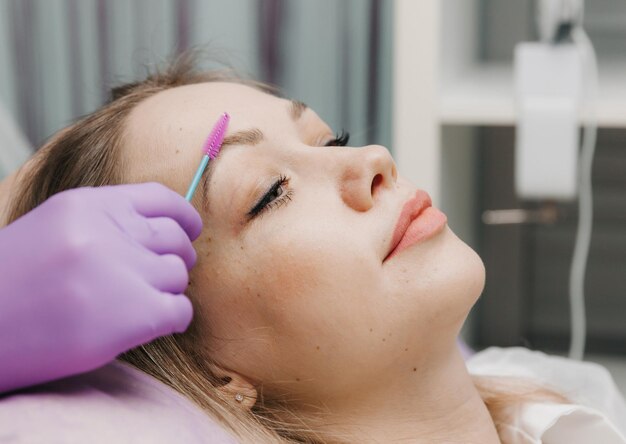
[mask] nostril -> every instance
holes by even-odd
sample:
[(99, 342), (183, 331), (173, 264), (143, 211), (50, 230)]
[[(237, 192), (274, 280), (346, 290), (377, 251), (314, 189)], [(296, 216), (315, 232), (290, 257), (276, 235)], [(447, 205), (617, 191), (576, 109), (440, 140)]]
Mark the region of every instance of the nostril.
[(382, 174), (376, 174), (373, 179), (372, 181), (371, 188), (371, 195), (373, 196), (375, 192), (375, 189), (383, 182), (383, 178), (384, 179)]

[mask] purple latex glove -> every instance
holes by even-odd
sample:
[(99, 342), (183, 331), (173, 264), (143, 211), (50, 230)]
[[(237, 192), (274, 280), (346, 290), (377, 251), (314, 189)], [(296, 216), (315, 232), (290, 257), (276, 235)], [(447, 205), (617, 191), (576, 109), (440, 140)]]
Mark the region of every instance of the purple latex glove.
[(184, 331), (192, 319), (192, 307), (184, 292), (188, 284), (188, 270), (195, 264), (196, 254), (190, 242), (200, 235), (202, 221), (196, 210), (179, 195), (159, 183), (82, 188), (59, 193), (0, 231), (0, 393), (6, 391), (92, 370), (112, 360), (120, 353), (161, 336)]

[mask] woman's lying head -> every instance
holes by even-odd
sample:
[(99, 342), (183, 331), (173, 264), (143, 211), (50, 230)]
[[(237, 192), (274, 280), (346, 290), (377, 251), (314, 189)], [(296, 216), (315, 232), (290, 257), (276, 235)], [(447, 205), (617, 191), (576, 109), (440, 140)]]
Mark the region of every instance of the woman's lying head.
[[(202, 144), (222, 111), (232, 116), (220, 157), (210, 163), (207, 179), (199, 188), (194, 201), (204, 220), (203, 235), (194, 243), (199, 258), (191, 274), (190, 295), (196, 311), (192, 328), (185, 335), (164, 339), (130, 353), (126, 358), (216, 412), (220, 409), (196, 391), (208, 380), (207, 390), (216, 387), (212, 400), (232, 400), (235, 409), (262, 409), (274, 402), (303, 413), (310, 407), (338, 405), (353, 402), (383, 379), (388, 383), (418, 376), (434, 361), (451, 352), (458, 330), (483, 287), (484, 271), (480, 259), (445, 226), (435, 229), (428, 238), (390, 254), (398, 239), (393, 235), (405, 203), (416, 195), (416, 188), (399, 176), (389, 151), (382, 146), (346, 147), (347, 137), (339, 136), (312, 110), (301, 103), (278, 97), (255, 85), (208, 74), (196, 74), (184, 63), (167, 72), (118, 91), (118, 97), (99, 111), (59, 133), (42, 150), (27, 178), (13, 211), (13, 219), (62, 189), (88, 185), (157, 181), (184, 195), (200, 160)], [(237, 392), (245, 394), (246, 402), (238, 403), (230, 396)]]

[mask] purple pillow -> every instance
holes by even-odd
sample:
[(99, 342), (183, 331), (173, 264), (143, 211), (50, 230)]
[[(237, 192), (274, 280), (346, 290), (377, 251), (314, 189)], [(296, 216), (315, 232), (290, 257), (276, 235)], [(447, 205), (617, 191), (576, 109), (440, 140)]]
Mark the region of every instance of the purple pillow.
[(0, 396), (0, 443), (7, 443), (155, 443), (212, 443), (221, 444), (238, 442), (196, 406), (181, 395), (157, 380), (122, 362), (113, 362), (103, 368), (81, 375)]

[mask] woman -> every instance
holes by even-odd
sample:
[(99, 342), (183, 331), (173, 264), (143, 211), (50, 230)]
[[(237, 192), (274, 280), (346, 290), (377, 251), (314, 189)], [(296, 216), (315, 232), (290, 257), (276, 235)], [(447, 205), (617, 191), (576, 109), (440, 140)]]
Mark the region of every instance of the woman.
[[(204, 219), (204, 231), (194, 244), (199, 259), (191, 274), (189, 294), (194, 306), (194, 321), (186, 334), (167, 337), (129, 352), (122, 358), (186, 395), (243, 442), (469, 442), (478, 443), (529, 442), (518, 430), (517, 407), (524, 401), (568, 403), (563, 395), (517, 379), (505, 381), (470, 376), (454, 341), (468, 313), (484, 287), (483, 263), (445, 224), (445, 216), (430, 208), (428, 196), (399, 177), (393, 159), (384, 147), (347, 148), (348, 135), (336, 134), (307, 106), (268, 94), (261, 86), (213, 74), (197, 74), (183, 60), (166, 72), (114, 91), (114, 101), (58, 134), (41, 150), (33, 168), (22, 181), (9, 218), (15, 219), (57, 192), (71, 187), (151, 181), (159, 181), (183, 195), (201, 158), (200, 148), (220, 112), (227, 111), (233, 117), (219, 158), (211, 164), (201, 192), (196, 193), (195, 204)], [(419, 214), (429, 215), (406, 231), (406, 225)]]

